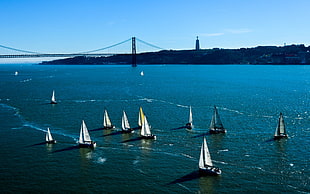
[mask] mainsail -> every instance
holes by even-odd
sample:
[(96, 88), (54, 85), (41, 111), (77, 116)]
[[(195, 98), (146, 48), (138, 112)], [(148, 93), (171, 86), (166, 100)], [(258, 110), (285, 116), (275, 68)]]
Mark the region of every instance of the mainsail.
[(193, 122), (192, 115), (192, 109), (190, 105), (189, 119), (189, 121), (187, 122), (192, 123)]
[(144, 116), (144, 123), (143, 121), (141, 132), (141, 136), (150, 136), (151, 134), (150, 127), (146, 118), (146, 116)]
[(84, 144), (82, 143), (91, 142), (91, 140), (88, 130), (84, 121), (83, 119), (82, 121), (81, 128), (80, 132), (79, 143)]
[(123, 130), (127, 130), (131, 128), (130, 127), (128, 119), (126, 114), (124, 110), (123, 112), (122, 121), (122, 128)]
[(210, 126), (210, 129), (224, 129), (224, 127), (222, 123), (216, 107), (215, 105), (214, 107), (214, 114), (213, 114)]
[(275, 136), (277, 136), (286, 135), (286, 130), (284, 121), (283, 116), (283, 115), (281, 112), (280, 114), (277, 127), (275, 132)]
[(53, 89), (51, 100), (52, 103), (55, 103), (56, 102), (55, 95), (55, 91)]
[(206, 141), (206, 139), (204, 136), (203, 141), (201, 148), (199, 163), (199, 168), (203, 168), (207, 165), (209, 166), (213, 166), (210, 155)]
[(108, 114), (107, 110), (104, 110), (104, 117), (103, 126), (107, 128), (112, 127), (112, 124), (108, 115)]
[(138, 126), (141, 127), (142, 127), (142, 125), (144, 121), (144, 117), (145, 117), (141, 106), (139, 110), (138, 121)]
[(46, 141), (49, 142), (49, 141), (53, 141), (52, 134), (51, 136), (50, 130), (51, 129), (47, 128), (47, 132), (45, 138), (46, 136)]

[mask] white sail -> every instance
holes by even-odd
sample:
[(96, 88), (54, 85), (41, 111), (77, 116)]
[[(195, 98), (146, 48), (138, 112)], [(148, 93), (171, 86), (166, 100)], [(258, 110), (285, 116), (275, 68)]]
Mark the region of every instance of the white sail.
[(286, 135), (286, 132), (285, 125), (282, 113), (280, 113), (280, 114), (277, 127), (275, 132), (275, 136)]
[(87, 142), (91, 142), (91, 139), (86, 125), (83, 119), (82, 122), (80, 132), (79, 143), (83, 144), (83, 143)]
[(187, 122), (192, 123), (193, 122), (192, 115), (192, 109), (190, 105), (189, 119), (189, 121)]
[(51, 100), (51, 102), (56, 102), (55, 95), (55, 91), (53, 89)]
[(139, 110), (138, 121), (138, 126), (142, 127), (142, 125), (144, 121), (144, 114), (141, 106)]
[(108, 115), (108, 114), (107, 110), (104, 110), (104, 119), (103, 126), (106, 127), (112, 127), (112, 124)]
[(141, 131), (141, 136), (150, 136), (151, 134), (150, 127), (147, 120), (146, 116), (144, 116), (144, 120)]
[(52, 141), (53, 140), (52, 136), (50, 132), (50, 130), (51, 129), (47, 128), (46, 139), (47, 143), (48, 141)]
[(215, 105), (214, 108), (214, 113), (211, 120), (210, 129), (224, 129), (224, 127), (222, 123), (216, 107)]
[(130, 127), (128, 119), (126, 114), (124, 110), (123, 112), (122, 121), (122, 128), (123, 130), (127, 130), (131, 128)]
[(206, 141), (206, 139), (204, 136), (203, 141), (201, 148), (199, 163), (199, 167), (202, 168), (206, 167), (205, 166), (205, 165), (212, 166), (213, 166), (213, 163), (212, 163), (210, 155)]

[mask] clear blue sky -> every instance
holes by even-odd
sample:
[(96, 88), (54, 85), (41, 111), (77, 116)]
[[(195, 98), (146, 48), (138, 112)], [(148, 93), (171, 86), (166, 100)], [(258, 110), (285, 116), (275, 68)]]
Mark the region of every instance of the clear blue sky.
[(85, 51), (104, 47), (117, 43), (135, 36), (141, 39), (166, 49), (194, 49), (196, 36), (199, 36), (201, 48), (230, 48), (253, 47), (260, 45), (305, 44), (307, 47), (310, 43), (310, 27), (309, 23), (310, 15), (310, 0), (176, 0), (0, 0), (0, 44), (7, 46), (26, 50), (51, 53), (65, 53)]

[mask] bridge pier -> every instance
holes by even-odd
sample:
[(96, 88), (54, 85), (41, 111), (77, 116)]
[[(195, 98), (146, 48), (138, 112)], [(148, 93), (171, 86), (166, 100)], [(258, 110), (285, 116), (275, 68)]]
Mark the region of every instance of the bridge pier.
[(136, 38), (134, 37), (132, 37), (132, 67), (137, 67), (136, 60)]

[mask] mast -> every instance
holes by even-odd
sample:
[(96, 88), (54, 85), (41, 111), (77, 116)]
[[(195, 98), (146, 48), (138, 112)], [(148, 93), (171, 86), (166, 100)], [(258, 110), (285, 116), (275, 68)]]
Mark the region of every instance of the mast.
[(278, 125), (275, 132), (275, 136), (286, 135), (286, 130), (284, 121), (283, 116), (283, 115), (281, 112), (278, 120)]
[(131, 128), (130, 127), (128, 119), (126, 114), (124, 110), (123, 112), (122, 121), (122, 128), (123, 130), (127, 130)]
[(104, 110), (104, 122), (103, 123), (104, 127), (111, 127), (112, 125), (112, 124), (108, 115), (108, 114), (107, 110)]
[(52, 141), (53, 139), (51, 135), (50, 130), (51, 129), (47, 128), (46, 139), (46, 141)]
[(214, 114), (213, 114), (210, 126), (211, 129), (224, 129), (224, 128), (219, 115), (217, 109), (215, 105), (214, 107)]
[(193, 122), (192, 117), (192, 109), (190, 105), (189, 119), (189, 123), (192, 123)]
[(144, 114), (141, 106), (139, 110), (138, 121), (138, 126), (141, 127), (142, 127), (142, 125), (144, 121)]
[(82, 122), (80, 132), (79, 143), (91, 142), (91, 139), (86, 125), (83, 119)]
[(146, 118), (146, 116), (144, 116), (144, 120), (141, 131), (141, 136), (146, 136), (151, 135), (150, 127)]
[(213, 163), (212, 163), (210, 155), (206, 141), (206, 139), (207, 138), (203, 137), (203, 142), (201, 148), (199, 163), (199, 167), (202, 168), (206, 166), (206, 165), (211, 166), (213, 166)]

